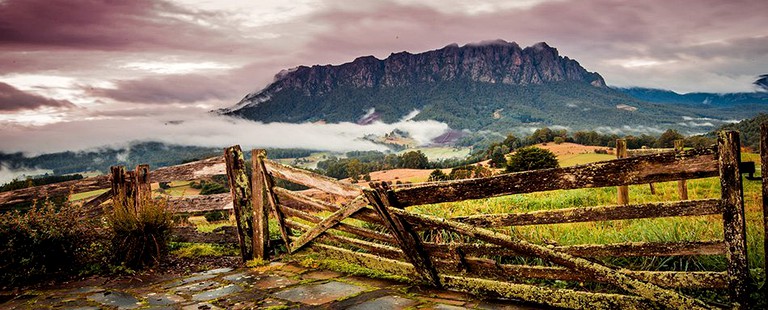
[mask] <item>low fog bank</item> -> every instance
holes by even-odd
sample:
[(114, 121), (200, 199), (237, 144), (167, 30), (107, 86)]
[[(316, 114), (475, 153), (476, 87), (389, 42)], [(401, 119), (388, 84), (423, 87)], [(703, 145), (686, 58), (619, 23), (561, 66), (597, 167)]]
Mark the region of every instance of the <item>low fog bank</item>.
[(386, 150), (386, 147), (362, 138), (367, 135), (383, 135), (397, 129), (407, 132), (420, 144), (426, 144), (450, 129), (446, 124), (435, 121), (414, 121), (405, 119), (396, 123), (386, 124), (378, 121), (367, 125), (360, 125), (352, 123), (325, 124), (311, 123), (294, 124), (288, 123), (262, 123), (224, 116), (217, 116), (206, 113), (159, 118), (149, 117), (115, 118), (71, 121), (31, 127), (4, 126), (0, 132), (0, 151), (5, 153), (22, 152), (29, 156), (52, 152), (89, 150), (105, 147), (119, 148), (138, 141), (154, 141), (177, 145), (212, 147), (223, 147), (239, 144), (244, 148), (302, 148), (343, 152), (355, 150)]
[(52, 173), (52, 170), (44, 169), (9, 169), (0, 164), (0, 185), (5, 184), (15, 179), (23, 179), (29, 176), (34, 176), (43, 175), (47, 173)]

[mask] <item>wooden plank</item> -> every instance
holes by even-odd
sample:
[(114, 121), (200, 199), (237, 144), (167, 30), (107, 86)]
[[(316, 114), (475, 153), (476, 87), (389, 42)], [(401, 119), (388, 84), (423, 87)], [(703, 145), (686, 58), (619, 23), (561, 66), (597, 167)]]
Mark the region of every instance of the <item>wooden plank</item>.
[[(629, 203), (629, 189), (627, 185), (621, 185), (623, 186), (618, 186), (617, 191), (617, 204), (621, 205), (625, 205)], [(618, 139), (616, 142), (616, 154), (618, 159), (626, 158), (628, 157), (626, 139)]]
[(304, 170), (291, 167), (269, 160), (264, 160), (267, 171), (275, 177), (310, 187), (319, 189), (325, 192), (345, 197), (353, 198), (358, 196), (362, 193), (360, 188), (351, 184), (344, 183), (331, 178)]
[(410, 263), (382, 257), (377, 255), (366, 253), (362, 253), (349, 250), (319, 243), (313, 243), (308, 248), (322, 257), (354, 264), (367, 268), (395, 275), (403, 276), (409, 279), (418, 281), (420, 279), (416, 270)]
[[(581, 257), (624, 257), (657, 256), (667, 257), (672, 256), (717, 255), (725, 254), (725, 246), (722, 240), (708, 241), (670, 242), (625, 242), (621, 243), (560, 246), (553, 247), (554, 250)], [(438, 256), (455, 248), (460, 250), (467, 255), (478, 256), (482, 255), (509, 256), (526, 256), (511, 249), (496, 245), (481, 243), (422, 243), (431, 256)]]
[[(386, 258), (404, 260), (405, 258), (403, 252), (397, 248), (389, 246), (354, 238), (347, 237), (331, 233), (327, 233), (317, 237), (316, 240), (321, 242), (343, 244), (348, 246), (350, 245), (361, 249), (373, 254), (379, 255)], [(308, 231), (312, 227), (287, 219), (285, 224), (294, 229), (301, 231)], [(292, 238), (295, 243), (296, 238)]]
[[(382, 242), (392, 244), (396, 243), (395, 239), (389, 235), (361, 227), (341, 222), (334, 229), (357, 235), (361, 237), (379, 241)], [(316, 216), (305, 212), (288, 207), (281, 204), (279, 207), (286, 216), (299, 218), (309, 222), (317, 224), (323, 219)]]
[(631, 205), (584, 207), (568, 208), (552, 210), (545, 210), (520, 213), (496, 214), (488, 214), (458, 217), (451, 219), (464, 223), (477, 226), (488, 227), (535, 225), (546, 224), (568, 223), (646, 218), (721, 214), (723, 210), (720, 199), (690, 200), (689, 201), (651, 203)]
[(167, 199), (169, 210), (173, 213), (180, 213), (199, 214), (211, 211), (233, 210), (233, 202), (231, 193), (221, 193), (223, 194), (183, 196), (179, 197), (173, 196), (168, 196), (162, 199)]
[(710, 307), (701, 301), (679, 293), (648, 283), (630, 277), (620, 271), (594, 262), (543, 246), (534, 244), (521, 239), (514, 239), (510, 236), (493, 231), (441, 218), (418, 214), (395, 208), (387, 208), (390, 213), (401, 216), (406, 219), (415, 219), (422, 224), (453, 231), (469, 237), (473, 237), (486, 242), (510, 248), (515, 251), (543, 259), (588, 275), (619, 287), (628, 292), (635, 294), (653, 301), (660, 302), (675, 308), (696, 309), (706, 309)]
[(571, 167), (538, 170), (506, 174), (484, 178), (460, 180), (403, 188), (396, 188), (394, 194), (403, 207), (416, 205), (484, 198), (496, 196), (562, 189), (570, 189), (640, 184), (717, 176), (718, 168), (712, 148), (688, 150), (680, 154), (666, 153), (628, 158)]
[[(432, 263), (431, 260), (422, 246), (420, 238), (416, 233), (411, 225), (399, 216), (390, 212), (391, 207), (398, 207), (397, 201), (391, 197), (386, 197), (386, 192), (384, 188), (380, 188), (376, 190), (367, 189), (363, 191), (368, 201), (375, 209), (396, 241), (398, 245), (405, 255), (408, 261), (412, 264), (423, 280), (437, 287), (441, 286), (437, 272)], [(381, 186), (386, 186), (384, 182)]]
[(602, 309), (606, 310), (619, 309), (655, 309), (659, 307), (643, 298), (618, 294), (596, 293), (545, 287), (526, 284), (513, 283), (491, 280), (449, 275), (441, 275), (441, 280), (447, 288), (471, 292), (484, 295), (497, 295), (502, 297), (522, 300), (561, 308), (576, 309)]
[(254, 258), (264, 260), (268, 258), (269, 250), (269, 226), (268, 221), (269, 207), (266, 199), (267, 191), (266, 184), (262, 175), (264, 173), (262, 169), (263, 165), (262, 163), (265, 159), (267, 155), (265, 150), (261, 149), (251, 150), (252, 171), (251, 178), (252, 203), (253, 207), (253, 240)]
[(261, 160), (260, 165), (261, 177), (265, 185), (266, 195), (267, 200), (269, 203), (272, 211), (277, 221), (281, 236), (287, 251), (291, 251), (289, 238), (292, 234), (290, 228), (285, 225), (285, 217), (279, 206), (279, 199), (275, 193), (274, 181), (266, 166), (268, 160)]
[[(761, 167), (762, 189), (762, 207), (763, 217), (764, 239), (764, 260), (765, 264), (763, 269), (764, 273), (764, 279), (768, 279), (768, 175), (765, 170), (768, 170), (768, 123), (764, 123), (760, 125), (761, 130), (760, 145)], [(763, 285), (762, 296), (763, 294), (763, 300), (768, 300), (768, 285)]]
[(368, 205), (361, 199), (356, 199), (347, 205), (341, 208), (329, 216), (323, 219), (307, 232), (303, 234), (295, 241), (291, 243), (290, 249), (290, 253), (293, 253), (332, 227), (335, 226), (348, 217)]
[[(500, 264), (494, 259), (471, 257), (465, 257), (462, 264), (468, 268), (455, 268), (459, 265), (456, 261), (437, 260), (438, 271), (442, 274), (460, 274), (481, 277), (495, 280), (512, 281), (524, 281), (532, 278), (541, 279), (585, 282), (583, 281), (604, 282), (599, 279), (562, 267), (534, 266), (526, 265)], [(678, 288), (697, 289), (712, 288), (721, 289), (727, 287), (726, 272), (688, 272), (666, 271), (644, 271), (622, 270), (623, 274), (666, 288)]]
[[(688, 196), (687, 181), (685, 180), (678, 180), (678, 192), (680, 200), (688, 200)], [(674, 146), (675, 152), (679, 153), (684, 151), (684, 140), (675, 140), (674, 142)]]
[[(283, 205), (299, 210), (318, 212), (326, 211), (335, 212), (339, 210), (339, 206), (333, 204), (318, 200), (300, 193), (277, 187), (274, 187), (274, 191)], [(375, 224), (383, 224), (376, 211), (371, 208), (366, 207), (350, 216), (352, 218)]]
[[(595, 293), (545, 287), (530, 285), (448, 275), (440, 275), (441, 281), (445, 287), (458, 290), (489, 295), (498, 295), (502, 297), (526, 300), (532, 302), (554, 306), (575, 309), (653, 309), (657, 307), (643, 298), (616, 294)], [(356, 252), (318, 243), (314, 243), (309, 247), (320, 256), (336, 260), (340, 260), (395, 275), (413, 278), (418, 275), (411, 264), (370, 254)]]
[(192, 180), (210, 177), (216, 175), (222, 175), (226, 174), (226, 161), (224, 156), (218, 156), (198, 161), (172, 166), (159, 168), (151, 172), (151, 175), (153, 182), (168, 182), (180, 180)]
[(253, 209), (251, 199), (251, 188), (250, 179), (246, 172), (246, 167), (243, 153), (239, 145), (236, 145), (225, 149), (226, 168), (237, 226), (237, 231), (242, 260), (247, 261), (253, 259)]
[(726, 255), (728, 262), (727, 270), (729, 281), (729, 290), (731, 301), (735, 304), (735, 308), (748, 308), (747, 302), (749, 297), (747, 289), (747, 282), (749, 278), (749, 274), (747, 257), (746, 234), (742, 180), (739, 169), (740, 157), (740, 144), (738, 131), (725, 131), (718, 134), (719, 168), (721, 187), (721, 194), (724, 205), (723, 219), (724, 227), (724, 238), (727, 250)]
[(91, 200), (86, 202), (82, 205), (82, 209), (87, 217), (91, 217), (98, 216), (104, 213), (104, 210), (99, 206), (103, 203), (112, 198), (113, 193), (110, 189), (101, 194)]

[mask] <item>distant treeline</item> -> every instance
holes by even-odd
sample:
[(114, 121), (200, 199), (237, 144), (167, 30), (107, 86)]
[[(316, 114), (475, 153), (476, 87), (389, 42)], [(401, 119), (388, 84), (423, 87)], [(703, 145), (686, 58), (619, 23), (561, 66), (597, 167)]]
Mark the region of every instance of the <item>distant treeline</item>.
[(436, 161), (430, 161), (421, 151), (409, 151), (400, 155), (383, 153), (378, 151), (358, 151), (346, 153), (346, 158), (331, 157), (318, 163), (317, 168), (318, 172), (337, 179), (350, 178), (356, 181), (361, 178), (367, 180), (369, 179), (368, 173), (375, 171), (399, 168), (432, 169), (463, 167), (485, 160), (491, 159), (490, 167), (505, 168), (507, 161), (505, 156), (516, 149), (541, 143), (558, 143), (569, 142), (592, 146), (615, 147), (616, 139), (625, 139), (629, 149), (637, 149), (645, 147), (656, 148), (673, 148), (675, 140), (684, 139), (686, 147), (705, 147), (715, 144), (715, 139), (708, 136), (693, 136), (687, 138), (675, 130), (671, 129), (666, 131), (657, 137), (644, 134), (637, 136), (632, 135), (620, 136), (616, 134), (602, 134), (595, 131), (579, 131), (569, 134), (565, 129), (552, 129), (545, 127), (537, 130), (531, 135), (521, 139), (511, 134), (504, 136), (494, 133), (482, 132), (465, 136), (457, 142), (457, 146), (472, 146), (472, 152), (467, 158), (459, 159), (455, 158)]
[(15, 190), (24, 188), (44, 185), (68, 181), (73, 180), (83, 179), (83, 176), (80, 174), (75, 174), (71, 175), (46, 175), (41, 177), (33, 178), (29, 178), (22, 180), (16, 179), (10, 182), (0, 186), (0, 192)]

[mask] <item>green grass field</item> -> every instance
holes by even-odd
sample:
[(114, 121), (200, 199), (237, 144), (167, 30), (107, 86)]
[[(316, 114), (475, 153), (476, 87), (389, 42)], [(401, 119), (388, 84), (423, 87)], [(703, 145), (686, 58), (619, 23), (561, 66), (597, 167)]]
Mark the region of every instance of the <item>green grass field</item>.
[(616, 159), (615, 155), (588, 153), (584, 154), (571, 154), (559, 156), (558, 160), (561, 167), (566, 167), (591, 163), (600, 161), (604, 161)]
[(399, 155), (411, 151), (420, 151), (425, 154), (430, 161), (434, 161), (438, 160), (454, 158), (466, 158), (470, 153), (471, 149), (469, 148), (440, 147), (424, 147), (422, 148), (410, 148), (402, 151), (397, 154)]

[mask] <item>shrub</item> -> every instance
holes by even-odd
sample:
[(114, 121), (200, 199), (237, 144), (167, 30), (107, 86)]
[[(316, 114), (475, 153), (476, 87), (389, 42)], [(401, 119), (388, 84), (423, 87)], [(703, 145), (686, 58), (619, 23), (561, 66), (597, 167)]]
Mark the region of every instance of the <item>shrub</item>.
[(202, 180), (203, 184), (201, 187), (200, 195), (208, 195), (224, 193), (229, 192), (229, 189), (223, 185), (215, 182), (207, 182), (203, 181)]
[(0, 219), (0, 283), (7, 285), (17, 285), (39, 280), (46, 277), (61, 275), (74, 274), (99, 264), (106, 252), (102, 231), (98, 229), (98, 220), (83, 218), (80, 207), (67, 203), (57, 206), (47, 200), (42, 206), (31, 209), (25, 213), (16, 212), (1, 214)]
[(173, 223), (171, 214), (167, 210), (167, 201), (155, 201), (150, 198), (142, 201), (135, 207), (132, 198), (116, 198), (114, 199), (114, 211), (107, 215), (107, 223), (112, 235), (112, 246), (115, 262), (129, 268), (139, 268), (150, 265), (155, 264), (161, 256), (167, 252), (167, 245)]
[(221, 221), (227, 218), (228, 213), (225, 211), (209, 211), (211, 212), (206, 212), (204, 215), (205, 218), (209, 223), (214, 222)]
[(429, 182), (440, 181), (444, 181), (448, 179), (448, 177), (443, 171), (439, 169), (434, 169), (430, 174), (428, 180)]
[(559, 166), (556, 156), (551, 151), (535, 147), (527, 147), (516, 150), (518, 151), (511, 156), (508, 162), (507, 171), (510, 172), (514, 172), (532, 170), (550, 168), (555, 168)]

